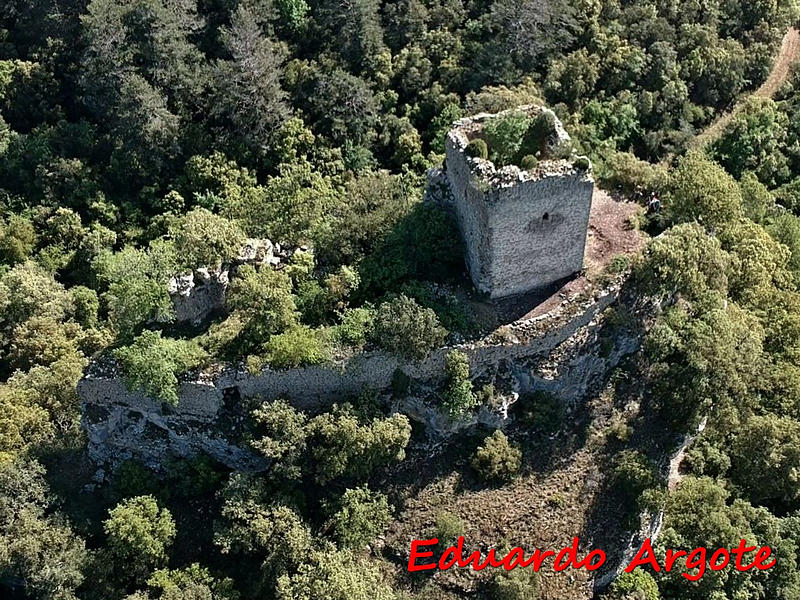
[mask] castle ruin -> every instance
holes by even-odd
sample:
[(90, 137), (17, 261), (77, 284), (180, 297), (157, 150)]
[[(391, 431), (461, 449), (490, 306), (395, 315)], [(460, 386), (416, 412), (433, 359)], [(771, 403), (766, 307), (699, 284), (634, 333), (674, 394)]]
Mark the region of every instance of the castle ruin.
[(472, 140), (482, 138), (485, 122), (507, 115), (511, 110), (496, 114), (481, 114), (457, 121), (446, 138), (446, 171), (452, 194), (454, 210), (465, 246), (467, 268), (476, 289), (494, 299), (544, 290), (582, 270), (594, 184), (588, 159), (571, 156), (562, 159), (563, 149), (571, 147), (569, 137), (553, 112), (546, 108), (531, 106), (512, 110), (523, 111), (534, 119), (545, 112), (553, 126), (535, 167), (529, 170), (513, 165), (498, 168), (490, 160), (469, 155), (467, 147)]

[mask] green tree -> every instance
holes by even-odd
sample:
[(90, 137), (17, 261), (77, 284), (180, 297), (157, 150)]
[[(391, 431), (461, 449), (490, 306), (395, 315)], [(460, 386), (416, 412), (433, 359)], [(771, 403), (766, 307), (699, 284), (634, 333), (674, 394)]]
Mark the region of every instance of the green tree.
[(534, 69), (542, 58), (567, 46), (574, 38), (576, 25), (573, 6), (560, 0), (527, 0), (521, 3), (508, 0), (500, 0), (492, 4), (490, 17), (493, 28), (499, 34), (498, 39), (502, 40), (501, 48), (495, 51), (499, 53), (507, 52), (523, 70)]
[(30, 256), (36, 244), (37, 238), (35, 229), (29, 220), (17, 215), (10, 215), (6, 220), (0, 219), (0, 263), (12, 265), (23, 262)]
[[(236, 133), (246, 140), (249, 146), (259, 151), (264, 151), (270, 138), (276, 130), (289, 117), (289, 108), (286, 102), (286, 95), (281, 86), (280, 79), (282, 70), (283, 50), (278, 44), (264, 37), (254, 14), (241, 4), (232, 15), (230, 28), (224, 28), (220, 34), (226, 50), (231, 56), (231, 60), (218, 61), (215, 70), (215, 76), (218, 101), (214, 105), (216, 111), (229, 116), (236, 129)], [(285, 9), (292, 8), (289, 16), (294, 20), (290, 27), (297, 27), (303, 16), (296, 13), (303, 8), (284, 1), (281, 7)]]
[(109, 312), (109, 320), (121, 337), (129, 339), (145, 324), (151, 321), (167, 322), (174, 318), (174, 311), (167, 284), (170, 278), (179, 271), (177, 256), (173, 244), (161, 242), (152, 242), (146, 250), (140, 250), (128, 245), (116, 254), (109, 251), (101, 252), (94, 262), (94, 266), (101, 280), (108, 284), (108, 291), (102, 295)]
[(379, 17), (380, 3), (374, 0), (356, 0), (346, 3), (341, 3), (325, 0), (320, 4), (319, 19), (334, 49), (343, 57), (356, 72), (375, 67), (378, 55), (383, 49), (383, 34)]
[(469, 360), (466, 354), (457, 350), (453, 350), (445, 356), (445, 369), (447, 381), (444, 392), (444, 409), (453, 417), (464, 417), (476, 406), (477, 400), (470, 377)]
[(298, 324), (298, 314), (295, 302), (291, 292), (292, 282), (285, 273), (266, 267), (256, 271), (251, 265), (244, 265), (238, 269), (236, 278), (231, 283), (228, 299), (228, 305), (246, 317), (247, 321), (243, 333), (249, 349), (258, 348), (267, 342), (270, 336), (285, 332)]
[(144, 331), (130, 345), (116, 349), (113, 354), (122, 367), (126, 384), (131, 390), (140, 390), (155, 399), (177, 405), (179, 400), (179, 384), (177, 376), (200, 365), (206, 359), (206, 355), (194, 341), (175, 340), (163, 337), (160, 331)]
[(768, 214), (771, 213), (775, 206), (775, 199), (764, 184), (759, 181), (757, 176), (751, 171), (745, 171), (740, 178), (740, 184), (743, 202), (744, 213), (746, 217), (760, 224)]
[(217, 267), (224, 261), (233, 259), (239, 254), (245, 238), (243, 233), (236, 224), (223, 217), (218, 216), (203, 208), (195, 208), (179, 219), (170, 229), (170, 233), (174, 240), (175, 250), (180, 262), (181, 266), (191, 269), (202, 267)]
[(401, 295), (396, 298), (383, 303), (379, 306), (376, 314), (372, 337), (375, 343), (390, 351), (412, 359), (422, 359), (432, 350), (442, 344), (446, 335), (446, 330), (441, 327), (434, 311), (420, 306), (412, 299)]
[(302, 460), (307, 448), (306, 438), (308, 434), (306, 428), (308, 418), (304, 413), (299, 411), (283, 400), (278, 400), (269, 403), (265, 403), (253, 411), (252, 415), (256, 428), (256, 434), (249, 444), (265, 457), (274, 461), (271, 472), (293, 479), (299, 478), (301, 474)]
[(510, 443), (506, 435), (501, 430), (497, 430), (485, 438), (483, 444), (478, 447), (472, 458), (472, 465), (482, 479), (486, 481), (509, 481), (517, 476), (521, 467), (521, 461), (522, 455), (521, 451)]
[(286, 572), (295, 570), (312, 550), (313, 538), (309, 528), (294, 508), (273, 498), (263, 479), (240, 473), (233, 473), (221, 493), (223, 503), (219, 520), (214, 525), (214, 542), (224, 554), (252, 555), (260, 564), (260, 574), (251, 580), (255, 588), (264, 592), (272, 587), (274, 578)]
[(39, 463), (19, 459), (0, 461), (0, 559), (0, 570), (6, 576), (16, 577), (22, 580), (26, 594), (45, 600), (76, 600), (76, 589), (83, 582), (87, 556), (83, 541), (74, 533), (61, 515), (52, 511), (50, 492), (45, 481), (45, 470)]
[(390, 507), (386, 498), (382, 493), (372, 492), (366, 485), (352, 489), (347, 489), (335, 504), (336, 511), (331, 518), (331, 526), (333, 533), (341, 548), (350, 548), (357, 552), (380, 535), (391, 520)]
[(608, 592), (603, 596), (603, 600), (659, 600), (661, 599), (656, 581), (649, 573), (640, 569), (638, 569), (630, 573), (623, 573), (618, 577), (614, 581), (609, 588)]
[(108, 539), (108, 547), (119, 563), (138, 577), (144, 577), (157, 567), (164, 565), (169, 557), (168, 553), (176, 534), (175, 524), (169, 510), (159, 507), (154, 496), (139, 496), (124, 500), (109, 511), (109, 518), (104, 521), (104, 531)]
[(698, 224), (682, 224), (674, 227), (664, 234), (653, 240), (647, 247), (644, 258), (636, 267), (636, 280), (642, 284), (645, 293), (662, 298), (669, 298), (677, 294), (691, 301), (703, 301), (711, 295), (719, 297), (727, 296), (728, 288), (728, 274), (731, 258), (722, 248), (719, 240), (706, 234)]
[(796, 481), (800, 475), (800, 423), (790, 417), (766, 416), (753, 416), (742, 424), (741, 432), (736, 436), (731, 447), (732, 480), (742, 487), (745, 496), (755, 503), (759, 504), (777, 502), (791, 506), (795, 506), (800, 498), (800, 488)]
[(658, 485), (657, 475), (654, 466), (650, 460), (640, 452), (633, 450), (624, 450), (616, 456), (613, 473), (614, 483), (628, 501), (639, 510), (642, 493)]
[(397, 414), (384, 419), (377, 418), (367, 424), (362, 424), (351, 411), (340, 410), (320, 415), (310, 421), (307, 428), (311, 462), (316, 473), (316, 480), (322, 484), (340, 477), (364, 478), (377, 468), (405, 458), (405, 449), (410, 439), (411, 429), (408, 419), (403, 415)]
[(163, 600), (238, 600), (239, 596), (233, 587), (233, 581), (228, 578), (220, 580), (212, 576), (208, 569), (201, 566), (197, 563), (192, 563), (187, 567), (180, 569), (162, 569), (156, 570), (147, 582), (149, 588), (157, 592), (157, 597)]
[(719, 228), (743, 215), (741, 192), (737, 183), (724, 169), (699, 152), (693, 151), (680, 160), (670, 179), (669, 194), (666, 204), (667, 211), (674, 222), (698, 221), (707, 227)]
[(276, 597), (280, 600), (314, 600), (320, 598), (331, 600), (395, 600), (397, 596), (387, 584), (377, 567), (362, 559), (357, 559), (350, 551), (314, 552), (310, 560), (302, 565), (295, 574), (282, 576), (278, 581)]
[(715, 158), (729, 173), (738, 178), (746, 171), (752, 171), (760, 181), (770, 187), (785, 181), (790, 174), (787, 157), (783, 154), (787, 133), (788, 118), (785, 113), (779, 111), (772, 99), (750, 98), (736, 115), (721, 137), (713, 144), (712, 151)]

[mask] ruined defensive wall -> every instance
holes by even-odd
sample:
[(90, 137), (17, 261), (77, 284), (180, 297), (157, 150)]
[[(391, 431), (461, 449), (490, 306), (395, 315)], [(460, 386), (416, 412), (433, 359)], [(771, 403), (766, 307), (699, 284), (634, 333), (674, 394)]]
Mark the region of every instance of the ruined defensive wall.
[[(564, 301), (554, 310), (540, 317), (514, 323), (504, 328), (503, 336), (491, 335), (477, 342), (437, 349), (427, 358), (417, 362), (409, 362), (380, 350), (358, 354), (342, 364), (312, 366), (286, 370), (267, 369), (255, 376), (241, 370), (226, 370), (214, 375), (194, 376), (180, 383), (180, 404), (173, 406), (152, 400), (142, 393), (129, 391), (113, 363), (100, 361), (93, 364), (78, 386), (82, 404), (83, 424), (88, 436), (90, 456), (101, 465), (134, 458), (158, 469), (168, 456), (189, 457), (202, 452), (232, 468), (251, 471), (264, 470), (268, 464), (250, 452), (240, 438), (248, 417), (248, 397), (268, 400), (283, 398), (299, 409), (314, 411), (324, 409), (345, 396), (369, 388), (380, 392), (389, 390), (396, 370), (401, 370), (414, 382), (436, 385), (443, 381), (445, 356), (453, 349), (462, 350), (469, 357), (472, 377), (490, 374), (503, 365), (519, 370), (528, 360), (539, 359), (545, 361), (559, 349), (569, 346), (568, 340), (578, 340), (597, 325), (599, 315), (618, 298), (618, 288), (611, 287), (587, 297)], [(576, 401), (585, 393), (593, 379), (605, 372), (624, 355), (636, 349), (628, 339), (611, 356), (601, 357), (583, 347), (574, 351), (555, 380), (539, 377), (539, 370), (519, 373), (526, 387), (560, 393), (565, 401)], [(411, 398), (404, 404), (394, 404), (393, 409), (435, 428), (437, 423), (444, 429), (452, 425), (437, 409)], [(473, 423), (479, 421), (501, 425), (502, 417), (484, 410)]]
[(528, 106), (496, 114), (482, 114), (457, 121), (446, 137), (446, 171), (453, 198), (453, 207), (464, 242), (467, 266), (476, 289), (494, 299), (544, 289), (582, 270), (594, 184), (590, 169), (580, 169), (572, 159), (544, 159), (531, 171), (512, 165), (497, 168), (490, 160), (469, 156), (466, 150), (469, 142), (481, 136), (485, 122), (516, 111), (524, 111), (534, 117), (544, 112), (550, 113), (555, 128), (547, 144), (550, 149), (569, 143), (570, 139), (557, 117), (548, 108)]

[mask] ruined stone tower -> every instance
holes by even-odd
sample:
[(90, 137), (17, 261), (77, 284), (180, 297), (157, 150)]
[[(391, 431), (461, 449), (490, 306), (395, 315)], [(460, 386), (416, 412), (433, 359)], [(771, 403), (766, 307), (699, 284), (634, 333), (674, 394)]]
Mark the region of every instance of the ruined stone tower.
[(582, 267), (594, 184), (588, 159), (571, 156), (562, 159), (569, 137), (553, 113), (545, 108), (531, 106), (519, 108), (534, 119), (545, 111), (554, 126), (540, 154), (539, 164), (529, 171), (513, 165), (497, 168), (490, 160), (469, 156), (466, 150), (470, 141), (483, 137), (484, 123), (509, 113), (483, 114), (457, 121), (446, 138), (446, 171), (453, 197), (454, 209), (465, 246), (467, 266), (476, 289), (492, 298), (499, 298), (541, 290), (580, 271)]

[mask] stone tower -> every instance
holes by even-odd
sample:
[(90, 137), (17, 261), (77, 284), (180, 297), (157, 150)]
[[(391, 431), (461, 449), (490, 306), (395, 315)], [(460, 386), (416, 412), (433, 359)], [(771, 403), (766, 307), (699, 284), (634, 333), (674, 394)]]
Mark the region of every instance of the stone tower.
[(588, 158), (550, 158), (561, 155), (570, 138), (550, 109), (531, 106), (513, 110), (524, 111), (533, 119), (546, 112), (554, 126), (542, 150), (538, 165), (530, 171), (513, 165), (498, 168), (489, 160), (469, 156), (466, 151), (469, 141), (483, 137), (484, 124), (509, 112), (477, 115), (456, 122), (446, 138), (446, 172), (453, 197), (454, 210), (465, 246), (467, 266), (476, 289), (494, 299), (541, 290), (582, 270), (594, 183)]

